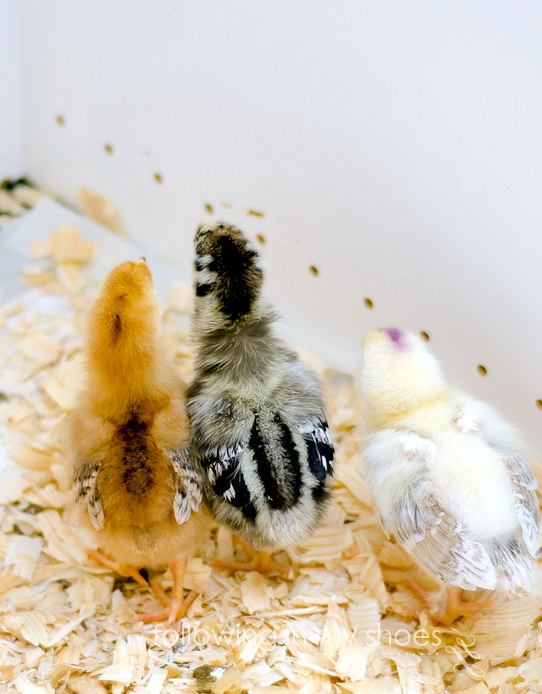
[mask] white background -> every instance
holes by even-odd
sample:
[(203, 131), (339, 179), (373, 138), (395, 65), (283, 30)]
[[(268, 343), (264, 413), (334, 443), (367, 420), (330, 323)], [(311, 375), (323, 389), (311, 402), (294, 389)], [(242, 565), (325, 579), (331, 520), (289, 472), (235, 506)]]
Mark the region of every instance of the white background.
[[(72, 198), (80, 185), (115, 199), (130, 237), (189, 272), (196, 223), (217, 218), (236, 223), (253, 237), (262, 233), (268, 241), (262, 249), (268, 268), (267, 291), (290, 329), (304, 335), (304, 344), (336, 365), (353, 370), (362, 334), (369, 328), (392, 325), (430, 333), (432, 345), (454, 383), (495, 404), (542, 446), (542, 413), (534, 404), (542, 396), (541, 355), (542, 161), (542, 3), (535, 1), (339, 0), (203, 1), (0, 0), (5, 12), (0, 27), (0, 45), (10, 77), (18, 76), (16, 5), (20, 12), (22, 122), (24, 165), (19, 166), (37, 182)], [(0, 113), (0, 154), (0, 176), (18, 174), (19, 98), (10, 80)], [(251, 208), (266, 213), (262, 219), (246, 215)], [(476, 373), (478, 363), (489, 369), (485, 378)], [(213, 204), (215, 215), (205, 212), (204, 203)], [(375, 309), (365, 307), (364, 297), (372, 298)], [(317, 278), (308, 271), (311, 264), (320, 269)]]
[(0, 179), (19, 175), (24, 167), (22, 148), (21, 117), (21, 86), (19, 39), (18, 3), (13, 0), (0, 0), (0, 92), (1, 96), (0, 115)]

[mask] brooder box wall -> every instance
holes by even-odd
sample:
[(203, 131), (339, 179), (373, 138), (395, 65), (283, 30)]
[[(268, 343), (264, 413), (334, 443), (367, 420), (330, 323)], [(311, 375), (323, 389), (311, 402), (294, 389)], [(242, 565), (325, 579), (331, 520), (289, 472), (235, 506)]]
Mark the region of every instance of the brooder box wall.
[(361, 336), (368, 328), (393, 325), (427, 333), (448, 374), (458, 385), (494, 403), (540, 446), (542, 382), (539, 366), (541, 338), (539, 269), (542, 247), (542, 155), (540, 78), (542, 61), (539, 38), (542, 8), (538, 2), (465, 3), (403, 2), (245, 2), (139, 2), (4, 0), (5, 18), (0, 31), (9, 74), (10, 115), (3, 114), (1, 176), (26, 175), (71, 200), (80, 186), (111, 197), (118, 205), (129, 236), (190, 273), (193, 232), (198, 222), (224, 218), (266, 241), (262, 248), (268, 270), (268, 291), (292, 336), (336, 367), (353, 370)]

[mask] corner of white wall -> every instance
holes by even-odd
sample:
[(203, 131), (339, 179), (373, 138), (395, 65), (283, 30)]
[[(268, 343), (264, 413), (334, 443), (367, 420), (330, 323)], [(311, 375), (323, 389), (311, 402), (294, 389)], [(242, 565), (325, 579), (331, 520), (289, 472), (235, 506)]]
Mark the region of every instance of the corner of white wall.
[(21, 117), (22, 113), (21, 93), (19, 18), (19, 0), (0, 0), (0, 64), (2, 68), (2, 107), (0, 111), (0, 180), (17, 177), (24, 173), (24, 163), (22, 141)]

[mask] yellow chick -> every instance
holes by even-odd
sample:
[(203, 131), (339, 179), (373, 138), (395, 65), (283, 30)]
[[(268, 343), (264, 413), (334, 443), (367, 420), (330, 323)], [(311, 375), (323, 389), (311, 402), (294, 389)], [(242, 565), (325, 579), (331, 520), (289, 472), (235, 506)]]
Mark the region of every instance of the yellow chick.
[[(420, 337), (400, 330), (371, 330), (363, 340), (359, 383), (364, 402), (364, 462), (366, 475), (385, 529), (428, 570), (456, 589), (489, 589), (508, 594), (529, 589), (533, 580), (540, 522), (540, 514), (535, 490), (537, 485), (528, 463), (525, 447), (516, 431), (488, 405), (449, 387), (436, 360)], [(468, 612), (470, 602), (454, 607), (458, 615)]]
[(126, 262), (113, 269), (106, 279), (88, 317), (86, 386), (69, 420), (69, 437), (76, 495), (82, 509), (81, 522), (90, 521), (97, 534), (97, 544), (113, 561), (98, 552), (88, 551), (94, 558), (123, 575), (131, 576), (140, 583), (147, 584), (137, 569), (144, 567), (156, 569), (168, 563), (175, 580), (170, 601), (154, 580), (150, 583), (166, 610), (138, 617), (144, 621), (169, 619), (170, 623), (184, 615), (188, 607), (183, 598), (183, 582), (186, 565), (193, 555), (207, 523), (199, 475), (190, 463), (187, 448), (190, 438), (190, 427), (185, 405), (185, 389), (165, 355), (162, 346), (157, 301), (146, 259), (141, 257), (137, 262)]

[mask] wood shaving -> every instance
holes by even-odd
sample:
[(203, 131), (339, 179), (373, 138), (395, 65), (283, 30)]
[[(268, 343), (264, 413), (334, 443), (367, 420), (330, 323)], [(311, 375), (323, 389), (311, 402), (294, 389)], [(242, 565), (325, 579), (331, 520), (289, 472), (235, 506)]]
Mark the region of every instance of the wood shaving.
[(91, 219), (120, 235), (124, 235), (124, 229), (116, 206), (114, 202), (106, 197), (98, 195), (84, 188), (80, 188), (76, 194), (77, 199), (81, 206), (83, 213)]
[(23, 284), (27, 285), (43, 286), (51, 282), (54, 278), (53, 274), (45, 268), (33, 265), (29, 266), (24, 266), (21, 268), (22, 280)]
[(74, 294), (78, 292), (83, 288), (85, 281), (76, 263), (74, 262), (65, 262), (58, 265), (57, 270), (57, 277), (64, 288), (70, 293)]
[(262, 575), (253, 571), (246, 575), (241, 584), (241, 595), (242, 603), (249, 613), (253, 613), (269, 609), (270, 605), (270, 597), (273, 591), (267, 585)]
[[(192, 560), (186, 572), (185, 588), (199, 593), (187, 616), (174, 626), (137, 623), (135, 615), (160, 608), (153, 594), (133, 581), (117, 576), (88, 558), (86, 550), (94, 540), (75, 524), (70, 468), (63, 441), (63, 419), (72, 408), (83, 377), (82, 326), (94, 287), (87, 286), (81, 265), (92, 260), (94, 250), (73, 227), (64, 227), (32, 248), (35, 259), (21, 271), (36, 287), (33, 302), (26, 298), (0, 310), (1, 403), (0, 436), (5, 456), (15, 467), (4, 475), (0, 498), (0, 691), (27, 694), (71, 694), (209, 692), (215, 694), (300, 692), (304, 694), (441, 694), (446, 691), (476, 694), (542, 691), (542, 631), (537, 628), (542, 612), (542, 591), (496, 603), (475, 619), (465, 617), (448, 627), (438, 624), (408, 585), (410, 580), (441, 598), (439, 582), (420, 569), (407, 552), (385, 537), (363, 478), (359, 444), (354, 429), (360, 415), (359, 401), (351, 380), (328, 371), (325, 365), (307, 356), (326, 379), (337, 454), (333, 501), (321, 526), (302, 544), (276, 555), (288, 572), (287, 577), (210, 569), (213, 559), (232, 559), (237, 552), (229, 528), (215, 526), (201, 541), (200, 556)], [(191, 307), (188, 285), (176, 285), (170, 290), (165, 337), (181, 377), (190, 378), (193, 356), (187, 332), (178, 321)], [(35, 296), (58, 307), (53, 311), (35, 310)], [(172, 578), (168, 572), (157, 578), (166, 591), (171, 588)], [(540, 479), (542, 466), (534, 469)]]
[(68, 225), (64, 225), (55, 230), (52, 235), (50, 241), (50, 254), (55, 264), (72, 263), (82, 263), (89, 262), (94, 256), (95, 249), (94, 244), (84, 241), (82, 233), (78, 228)]
[(44, 471), (49, 470), (53, 453), (50, 451), (29, 443), (20, 443), (10, 451), (10, 456), (11, 460), (21, 466), (31, 470), (39, 470)]
[(0, 189), (0, 212), (12, 216), (16, 216), (21, 214), (24, 210), (24, 209), (13, 196), (9, 194), (5, 191)]
[(59, 358), (61, 351), (61, 347), (53, 338), (42, 332), (34, 332), (19, 342), (18, 349), (21, 354), (35, 362), (41, 367), (53, 363)]
[(27, 207), (34, 207), (42, 198), (47, 197), (47, 193), (31, 186), (21, 183), (13, 188), (11, 192), (12, 197), (21, 205)]
[(4, 557), (4, 564), (6, 568), (11, 567), (14, 574), (26, 580), (30, 580), (43, 546), (42, 540), (38, 537), (34, 538), (23, 535), (13, 537), (9, 543), (7, 550)]
[(181, 314), (186, 315), (192, 311), (193, 303), (193, 289), (189, 284), (181, 282), (177, 282), (171, 285), (168, 296), (168, 308), (169, 308)]
[(71, 677), (68, 683), (68, 690), (74, 694), (107, 694), (107, 691), (103, 684), (88, 676), (84, 676), (80, 677), (76, 676), (77, 677)]

